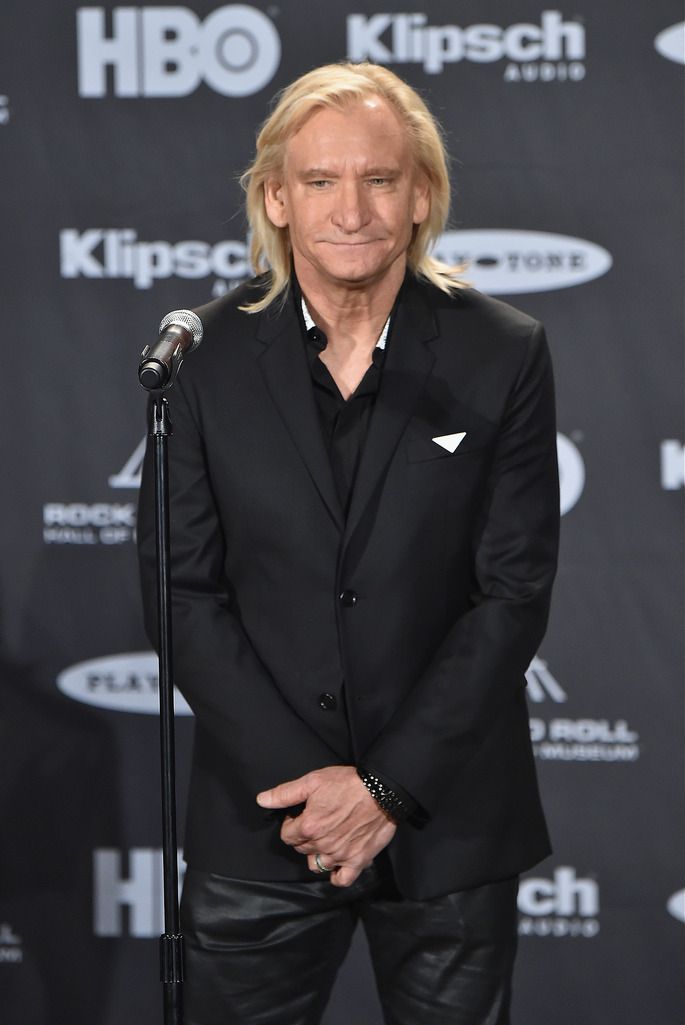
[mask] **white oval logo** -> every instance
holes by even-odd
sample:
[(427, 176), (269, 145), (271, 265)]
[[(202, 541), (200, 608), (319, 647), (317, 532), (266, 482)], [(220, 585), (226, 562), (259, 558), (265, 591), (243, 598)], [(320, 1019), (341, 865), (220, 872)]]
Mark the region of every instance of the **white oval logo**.
[(669, 899), (667, 903), (667, 910), (672, 916), (682, 922), (685, 922), (685, 888), (673, 894)]
[[(94, 706), (118, 711), (154, 714), (159, 713), (158, 662), (155, 652), (140, 652), (107, 656), (78, 663), (62, 671), (57, 678), (57, 687), (66, 695), (74, 699)], [(176, 689), (174, 697), (175, 715), (192, 715), (192, 711), (180, 693)]]
[(560, 489), (560, 511), (562, 516), (575, 506), (583, 491), (585, 480), (585, 471), (583, 459), (577, 447), (565, 435), (557, 433), (557, 452), (559, 467)]
[(478, 289), (492, 295), (547, 291), (579, 285), (603, 275), (611, 268), (613, 260), (610, 253), (599, 245), (582, 239), (546, 232), (493, 229), (446, 231), (435, 244), (432, 255), (450, 264), (468, 263), (463, 276)]
[(673, 25), (659, 33), (655, 39), (654, 44), (658, 53), (669, 60), (685, 65), (685, 22), (680, 22)]

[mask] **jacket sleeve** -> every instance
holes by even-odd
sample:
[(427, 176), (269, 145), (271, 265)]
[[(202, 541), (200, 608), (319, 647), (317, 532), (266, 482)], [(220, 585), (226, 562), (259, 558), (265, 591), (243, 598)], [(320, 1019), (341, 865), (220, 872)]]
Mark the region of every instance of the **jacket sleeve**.
[[(175, 681), (194, 712), (198, 724), (220, 749), (222, 759), (253, 793), (321, 766), (336, 764), (340, 759), (288, 704), (252, 646), (233, 607), (231, 585), (224, 571), (224, 537), (209, 479), (202, 435), (179, 380), (175, 385), (169, 402), (173, 431), (168, 443), (170, 508), (173, 659)], [(153, 459), (153, 444), (149, 438), (142, 474), (138, 519), (138, 548), (146, 631), (154, 647), (158, 645)]]
[(428, 666), (361, 760), (368, 769), (397, 780), (430, 815), (435, 811), (447, 783), (456, 776), (496, 718), (507, 713), (507, 708), (524, 684), (524, 674), (545, 632), (557, 557), (559, 522), (559, 495), (553, 378), (544, 329), (537, 323), (529, 337), (526, 353), (505, 409), (486, 490), (481, 520), (474, 541), (473, 564), (476, 583), (469, 610), (453, 623)]

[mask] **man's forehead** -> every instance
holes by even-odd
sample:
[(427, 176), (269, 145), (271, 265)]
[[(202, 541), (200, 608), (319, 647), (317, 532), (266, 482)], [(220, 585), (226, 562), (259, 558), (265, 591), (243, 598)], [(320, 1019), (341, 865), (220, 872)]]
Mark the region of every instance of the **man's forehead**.
[(346, 165), (352, 162), (368, 169), (398, 170), (406, 161), (406, 149), (409, 144), (408, 134), (394, 109), (381, 97), (371, 96), (349, 104), (342, 108), (323, 106), (316, 108), (286, 143), (285, 150), (286, 159), (301, 170), (305, 167), (309, 169), (323, 169), (333, 165)]

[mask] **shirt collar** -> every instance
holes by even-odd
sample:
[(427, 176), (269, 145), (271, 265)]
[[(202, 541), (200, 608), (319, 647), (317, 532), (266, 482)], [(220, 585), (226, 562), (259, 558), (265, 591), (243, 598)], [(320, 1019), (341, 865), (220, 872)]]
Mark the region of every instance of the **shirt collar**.
[[(303, 295), (301, 295), (301, 308), (306, 330), (308, 332), (317, 327), (310, 313)], [(391, 313), (387, 319), (380, 335), (376, 343), (375, 348), (383, 350), (385, 349), (390, 326)]]

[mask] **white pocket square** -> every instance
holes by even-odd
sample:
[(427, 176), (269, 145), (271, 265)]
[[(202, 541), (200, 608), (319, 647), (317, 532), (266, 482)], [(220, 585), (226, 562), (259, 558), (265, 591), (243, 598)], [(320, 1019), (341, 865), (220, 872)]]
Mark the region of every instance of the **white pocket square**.
[(460, 432), (441, 436), (433, 437), (431, 440), (443, 448), (451, 453), (454, 453), (466, 435), (466, 432)]

